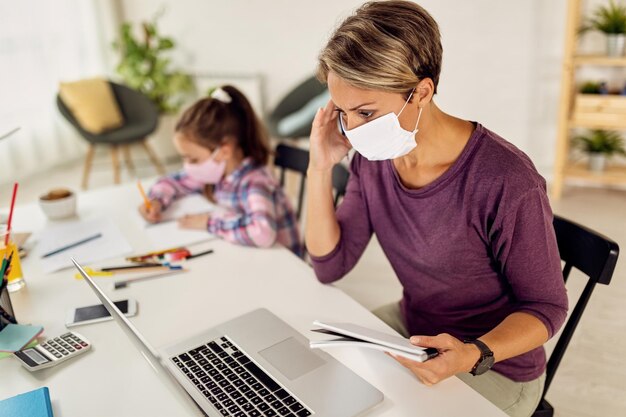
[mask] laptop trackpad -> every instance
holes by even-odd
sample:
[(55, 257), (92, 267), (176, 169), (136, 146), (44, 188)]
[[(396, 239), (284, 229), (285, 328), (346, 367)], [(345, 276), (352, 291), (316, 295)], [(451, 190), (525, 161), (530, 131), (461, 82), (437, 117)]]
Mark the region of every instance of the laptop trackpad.
[(259, 352), (262, 357), (269, 362), (287, 378), (293, 380), (325, 364), (325, 361), (293, 338), (289, 338)]

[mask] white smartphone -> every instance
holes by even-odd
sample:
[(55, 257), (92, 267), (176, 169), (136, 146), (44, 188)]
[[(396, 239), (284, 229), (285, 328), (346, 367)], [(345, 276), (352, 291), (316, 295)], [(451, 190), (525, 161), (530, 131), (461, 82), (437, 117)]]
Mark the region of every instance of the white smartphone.
[[(67, 312), (66, 321), (66, 327), (71, 327), (85, 324), (94, 323), (110, 320), (113, 318), (102, 304), (97, 305), (85, 306), (72, 309)], [(122, 312), (126, 317), (131, 317), (137, 314), (137, 302), (133, 299), (127, 299), (114, 302), (114, 303)]]

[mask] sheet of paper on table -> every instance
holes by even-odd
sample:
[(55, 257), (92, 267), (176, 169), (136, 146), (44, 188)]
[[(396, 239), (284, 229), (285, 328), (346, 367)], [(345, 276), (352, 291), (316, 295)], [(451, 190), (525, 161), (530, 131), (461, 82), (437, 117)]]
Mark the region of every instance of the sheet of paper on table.
[(202, 195), (198, 194), (192, 194), (174, 202), (163, 214), (163, 220), (157, 224), (151, 224), (147, 222), (141, 217), (140, 220), (144, 226), (146, 235), (148, 239), (152, 244), (152, 250), (158, 250), (181, 246), (185, 246), (209, 240), (215, 239), (215, 236), (210, 234), (205, 230), (195, 230), (183, 229), (179, 227), (176, 220), (188, 214), (201, 214), (219, 211), (219, 208)]
[[(79, 220), (50, 226), (39, 234), (37, 243), (35, 247), (36, 255), (40, 260), (45, 273), (50, 273), (73, 266), (70, 257), (75, 258), (79, 263), (87, 264), (121, 256), (131, 253), (132, 248), (116, 225), (106, 218), (95, 219), (83, 221)], [(97, 238), (47, 257), (42, 258), (43, 255), (98, 234), (102, 235)]]

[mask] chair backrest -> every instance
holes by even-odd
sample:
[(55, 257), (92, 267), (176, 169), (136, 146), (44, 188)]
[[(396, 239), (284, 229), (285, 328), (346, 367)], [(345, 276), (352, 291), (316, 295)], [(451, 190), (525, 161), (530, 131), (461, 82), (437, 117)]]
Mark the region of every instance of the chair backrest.
[[(544, 399), (552, 381), (596, 284), (608, 285), (613, 274), (619, 253), (619, 247), (616, 242), (585, 227), (555, 215), (553, 223), (561, 259), (564, 263), (563, 276), (566, 283), (572, 268), (576, 268), (588, 277), (588, 281), (566, 323), (547, 364), (546, 378), (542, 400), (534, 416), (552, 415), (552, 408)], [(550, 412), (545, 412), (549, 406)]]
[[(306, 175), (309, 162), (309, 153), (307, 150), (283, 144), (279, 144), (276, 148), (275, 153), (274, 165), (280, 168), (280, 185), (284, 187), (285, 179), (285, 171), (288, 170), (294, 171), (300, 174), (300, 181), (296, 211), (297, 220), (301, 219), (302, 205), (304, 198)], [(345, 195), (347, 184), (349, 177), (349, 170), (340, 164), (333, 166), (332, 175), (332, 184), (335, 191), (334, 201), (334, 205), (337, 206), (339, 199)]]
[(296, 209), (296, 216), (298, 220), (300, 220), (304, 196), (306, 173), (309, 162), (309, 153), (307, 150), (283, 144), (279, 144), (276, 148), (275, 153), (274, 165), (280, 168), (280, 183), (281, 187), (284, 186), (285, 180), (285, 171), (288, 170), (294, 171), (300, 174), (300, 183), (298, 195), (298, 201)]
[(334, 203), (335, 207), (336, 207), (340, 199), (345, 195), (348, 181), (350, 175), (349, 171), (343, 164), (338, 164), (333, 167), (332, 174), (332, 180), (333, 188), (335, 191)]
[(139, 123), (154, 123), (155, 127), (158, 121), (159, 113), (155, 104), (145, 95), (138, 91), (117, 83), (109, 82), (113, 90), (117, 102), (126, 122)]
[[(158, 122), (159, 113), (156, 107), (150, 99), (140, 92), (120, 84), (114, 83), (109, 81), (121, 112), (124, 118), (125, 124), (132, 123), (141, 123), (147, 126), (147, 130), (151, 131), (155, 129)], [(58, 109), (67, 121), (74, 126), (83, 137), (89, 140), (97, 138), (99, 134), (94, 134), (83, 129), (70, 110), (62, 100), (58, 93), (56, 99)]]
[[(273, 137), (279, 138), (284, 137), (277, 130), (277, 124), (282, 118), (299, 110), (307, 104), (312, 99), (326, 90), (326, 86), (319, 82), (315, 76), (308, 78), (293, 89), (282, 99), (270, 114), (267, 119), (267, 127)], [(308, 125), (294, 133), (289, 137), (309, 137), (311, 126)]]

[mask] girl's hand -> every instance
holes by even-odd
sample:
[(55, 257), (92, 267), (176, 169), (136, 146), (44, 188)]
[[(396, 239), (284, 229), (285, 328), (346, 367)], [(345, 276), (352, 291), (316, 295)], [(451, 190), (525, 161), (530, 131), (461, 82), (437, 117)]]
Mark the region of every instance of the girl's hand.
[(349, 142), (346, 137), (341, 134), (337, 125), (337, 119), (338, 115), (334, 110), (334, 103), (330, 100), (324, 109), (320, 108), (317, 113), (313, 121), (310, 139), (310, 155), (309, 170), (320, 171), (329, 171), (346, 156), (351, 147)]
[(208, 222), (210, 218), (210, 214), (197, 214), (193, 215), (186, 215), (178, 220), (179, 227), (187, 229), (192, 229), (207, 230)]
[(432, 347), (438, 349), (439, 355), (425, 362), (418, 362), (399, 356), (387, 353), (408, 369), (423, 383), (428, 386), (433, 385), (441, 381), (457, 374), (471, 371), (471, 370), (480, 357), (480, 352), (476, 346), (472, 344), (466, 344), (451, 335), (443, 333), (433, 337), (429, 336), (412, 336), (410, 340), (412, 344), (422, 347)]
[(160, 202), (156, 200), (151, 200), (150, 203), (151, 206), (149, 210), (144, 203), (139, 206), (139, 211), (144, 219), (151, 223), (157, 223), (161, 221), (162, 208)]

